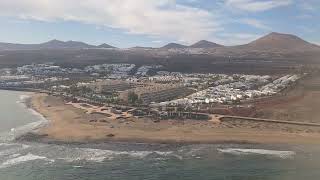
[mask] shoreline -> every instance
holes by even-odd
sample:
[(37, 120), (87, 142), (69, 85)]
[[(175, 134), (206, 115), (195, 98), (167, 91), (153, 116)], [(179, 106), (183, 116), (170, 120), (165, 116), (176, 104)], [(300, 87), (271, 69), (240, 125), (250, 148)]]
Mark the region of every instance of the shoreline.
[[(34, 134), (30, 133), (17, 139), (19, 140), (36, 141), (48, 143), (91, 143), (114, 142), (154, 143), (167, 144), (266, 144), (270, 143), (289, 144), (319, 144), (320, 133), (310, 133), (302, 132), (290, 133), (265, 129), (266, 130), (247, 128), (227, 128), (217, 126), (211, 122), (191, 121), (184, 121), (182, 125), (178, 120), (161, 121), (160, 123), (156, 123), (151, 120), (145, 119), (136, 119), (123, 122), (119, 120), (109, 120), (101, 115), (87, 115), (84, 111), (65, 104), (61, 98), (49, 96), (45, 94), (35, 93), (31, 99), (32, 108), (49, 121), (48, 125), (39, 129)], [(90, 123), (91, 119), (106, 119), (104, 123)]]
[(22, 95), (21, 93), (19, 96), (19, 101), (16, 102), (29, 112), (31, 114), (37, 118), (32, 122), (13, 128), (14, 130), (14, 139), (18, 139), (21, 137), (25, 136), (25, 134), (31, 133), (35, 132), (44, 127), (48, 124), (49, 120), (45, 118), (42, 114), (35, 110), (32, 105), (32, 99), (35, 94), (35, 92), (24, 91)]

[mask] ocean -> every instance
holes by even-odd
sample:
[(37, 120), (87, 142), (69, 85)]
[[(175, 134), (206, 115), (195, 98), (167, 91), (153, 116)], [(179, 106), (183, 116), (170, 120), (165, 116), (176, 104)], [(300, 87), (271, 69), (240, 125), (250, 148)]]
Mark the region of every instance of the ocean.
[(0, 91), (0, 180), (160, 180), (270, 180), (283, 180), (320, 179), (320, 146), (265, 144), (196, 144), (192, 145), (170, 144), (119, 143), (81, 144), (49, 144), (34, 142), (24, 142), (13, 140), (18, 136), (38, 128), (47, 122), (42, 116), (27, 107), (24, 102), (29, 98), (24, 92)]

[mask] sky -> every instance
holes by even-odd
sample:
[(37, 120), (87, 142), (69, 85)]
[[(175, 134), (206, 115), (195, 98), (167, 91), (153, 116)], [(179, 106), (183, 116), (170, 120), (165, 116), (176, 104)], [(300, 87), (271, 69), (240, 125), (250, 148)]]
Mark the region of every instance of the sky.
[(42, 43), (53, 39), (81, 41), (96, 45), (104, 43), (123, 48), (136, 46), (153, 47), (159, 47), (171, 42), (189, 45), (200, 40), (208, 40), (225, 45), (234, 45), (245, 44), (271, 32), (294, 34), (310, 42), (320, 45), (320, 0), (0, 0), (0, 42), (21, 43)]

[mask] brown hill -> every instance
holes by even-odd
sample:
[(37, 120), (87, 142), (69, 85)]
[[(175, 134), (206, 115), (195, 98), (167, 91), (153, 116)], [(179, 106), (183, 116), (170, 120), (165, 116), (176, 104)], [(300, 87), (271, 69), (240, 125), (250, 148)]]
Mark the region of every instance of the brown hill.
[(209, 41), (203, 40), (202, 40), (188, 47), (193, 48), (211, 48), (222, 47), (222, 45), (214, 43)]
[(91, 45), (83, 42), (75, 41), (64, 41), (56, 40), (52, 40), (47, 42), (39, 44), (23, 44), (5, 43), (1, 43), (0, 41), (0, 50), (12, 50), (10, 51), (19, 50), (37, 50), (56, 49), (63, 49), (67, 50), (74, 49), (80, 49), (99, 48), (113, 48), (115, 47), (105, 44), (101, 44), (103, 45), (97, 46)]
[(74, 41), (65, 41), (67, 42), (56, 40), (51, 40), (51, 41), (40, 44), (38, 46), (39, 49), (78, 49), (87, 48), (91, 48), (96, 47), (82, 42)]
[(250, 50), (259, 51), (286, 51), (295, 52), (320, 50), (320, 47), (316, 45), (310, 43), (294, 35), (277, 33), (273, 32), (250, 43), (245, 45), (238, 46), (239, 48), (244, 49), (250, 51)]
[(115, 47), (105, 43), (102, 44), (96, 47), (101, 48), (115, 48)]
[(170, 43), (162, 47), (162, 49), (176, 49), (187, 48), (188, 46), (183, 45), (175, 43)]

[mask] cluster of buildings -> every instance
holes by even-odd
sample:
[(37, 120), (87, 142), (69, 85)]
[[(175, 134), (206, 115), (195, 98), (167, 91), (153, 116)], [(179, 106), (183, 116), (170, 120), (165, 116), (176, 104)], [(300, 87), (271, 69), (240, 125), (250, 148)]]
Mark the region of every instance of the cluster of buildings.
[(17, 74), (26, 75), (26, 74), (31, 75), (46, 75), (61, 74), (65, 74), (68, 72), (67, 69), (62, 68), (59, 66), (54, 65), (50, 64), (33, 64), (29, 65), (25, 65), (17, 68)]
[(178, 99), (157, 104), (161, 106), (170, 105), (183, 105), (206, 104), (214, 103), (223, 104), (231, 104), (239, 102), (243, 100), (252, 99), (256, 97), (267, 96), (272, 95), (279, 92), (290, 85), (298, 80), (301, 77), (297, 75), (288, 75), (278, 78), (274, 80), (269, 76), (243, 75), (234, 75), (230, 76), (226, 75), (221, 75), (219, 80), (215, 81), (211, 86), (203, 90), (197, 91), (197, 92), (183, 98)]
[(159, 83), (167, 83), (180, 82), (182, 80), (181, 77), (169, 75), (161, 76), (162, 75), (158, 75), (154, 76), (148, 77), (148, 79), (150, 82)]
[[(41, 89), (67, 95), (65, 96), (84, 98), (102, 103), (108, 100), (118, 100), (124, 103), (128, 103), (129, 96), (134, 94), (141, 105), (158, 105), (162, 106), (169, 105), (176, 105), (187, 106), (201, 104), (231, 104), (258, 97), (265, 96), (269, 96), (279, 92), (298, 80), (302, 76), (298, 75), (286, 75), (282, 77), (235, 74), (231, 75), (223, 74), (216, 74), (184, 73), (163, 71), (162, 65), (145, 65), (137, 67), (133, 64), (106, 64), (87, 66), (81, 69), (73, 68), (63, 68), (59, 66), (51, 64), (32, 64), (14, 68), (0, 69), (0, 88), (16, 88)], [(78, 73), (84, 76), (73, 76)], [(155, 73), (148, 73), (152, 70)]]
[(140, 103), (147, 105), (151, 103), (157, 102), (161, 102), (175, 99), (180, 97), (184, 97), (194, 92), (194, 90), (184, 86), (181, 84), (155, 84), (149, 83), (151, 84), (146, 84), (143, 86), (137, 87), (120, 93), (120, 98), (125, 101), (127, 100), (129, 95), (132, 93), (136, 94), (138, 99), (142, 102)]
[(106, 75), (108, 74), (112, 76), (113, 77), (110, 77), (115, 79), (128, 77), (129, 73), (135, 68), (135, 65), (133, 64), (126, 64), (120, 63), (122, 64), (105, 64), (89, 66), (85, 67), (84, 70), (85, 72), (90, 73), (90, 74), (95, 76)]
[(296, 75), (288, 75), (284, 76), (271, 82), (268, 84), (260, 88), (260, 91), (265, 93), (269, 95), (271, 95), (275, 94), (284, 89), (301, 78), (300, 76)]
[(108, 94), (116, 92), (124, 91), (132, 88), (136, 86), (132, 83), (126, 81), (118, 80), (102, 80), (104, 81), (99, 81), (91, 84), (90, 86), (95, 92), (103, 94)]
[(158, 69), (163, 67), (160, 65), (153, 65), (151, 66), (142, 66), (138, 68), (136, 73), (134, 74), (137, 76), (147, 76), (149, 71), (152, 69)]

